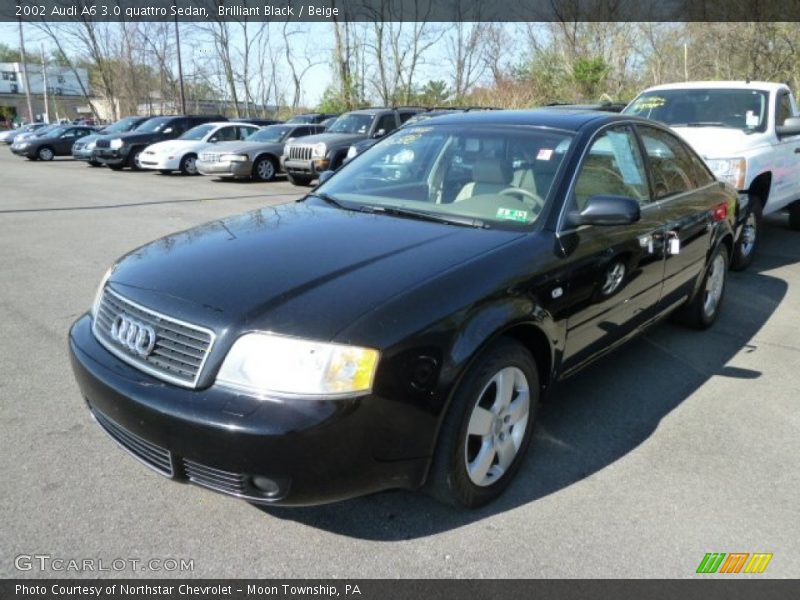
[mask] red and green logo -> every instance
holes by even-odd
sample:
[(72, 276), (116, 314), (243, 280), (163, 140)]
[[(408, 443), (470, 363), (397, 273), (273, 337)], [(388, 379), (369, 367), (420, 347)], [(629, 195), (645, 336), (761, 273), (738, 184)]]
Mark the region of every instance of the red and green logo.
[(712, 574), (716, 573), (723, 574), (753, 573), (763, 573), (773, 556), (773, 553), (706, 553), (696, 570), (697, 573), (708, 574)]

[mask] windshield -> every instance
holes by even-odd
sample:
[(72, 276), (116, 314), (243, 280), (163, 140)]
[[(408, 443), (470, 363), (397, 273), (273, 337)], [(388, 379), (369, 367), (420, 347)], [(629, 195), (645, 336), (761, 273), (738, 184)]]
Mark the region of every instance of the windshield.
[(302, 124), (311, 123), (313, 122), (313, 115), (298, 115), (289, 119), (286, 123)]
[(367, 209), (371, 207), (413, 210), (446, 217), (464, 217), (478, 220), (490, 226), (520, 228), (534, 223), (544, 207), (558, 168), (569, 148), (572, 138), (567, 134), (540, 129), (505, 126), (478, 127), (448, 126), (422, 126), (406, 127), (365, 152), (343, 168), (345, 175), (333, 177), (315, 191), (344, 203)]
[(38, 137), (57, 137), (64, 133), (67, 129), (66, 127), (58, 126), (52, 126), (50, 127), (41, 129), (37, 131), (37, 134), (44, 134)]
[(126, 132), (130, 130), (132, 126), (138, 119), (137, 117), (128, 117), (120, 120), (110, 125), (102, 130), (106, 133)]
[(345, 133), (352, 134), (356, 133), (367, 134), (374, 115), (366, 114), (357, 114), (351, 113), (345, 114), (337, 118), (326, 130), (327, 133)]
[(156, 117), (149, 119), (136, 128), (136, 133), (148, 133), (161, 131), (171, 119), (170, 117)]
[(201, 140), (213, 131), (217, 126), (208, 124), (204, 124), (191, 128), (179, 137), (178, 139), (183, 140), (197, 141)]
[(285, 126), (269, 126), (255, 132), (246, 138), (247, 141), (258, 142), (273, 143), (282, 141), (293, 128)]
[(48, 125), (43, 127), (36, 129), (32, 132), (34, 136), (39, 137), (46, 135), (48, 135), (57, 129), (61, 129), (61, 127), (57, 125)]
[(690, 89), (686, 88), (648, 92), (639, 96), (624, 110), (622, 114), (635, 115), (656, 120), (675, 127), (686, 126), (710, 126), (734, 128), (746, 131), (755, 131), (762, 132), (766, 130), (768, 110), (768, 93), (764, 91), (745, 89)]

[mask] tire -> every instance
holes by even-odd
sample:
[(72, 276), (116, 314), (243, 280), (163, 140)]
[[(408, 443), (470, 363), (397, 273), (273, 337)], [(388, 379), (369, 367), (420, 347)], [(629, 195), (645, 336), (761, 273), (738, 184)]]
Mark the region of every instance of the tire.
[(681, 309), (677, 315), (680, 322), (690, 327), (701, 330), (709, 328), (717, 319), (724, 297), (729, 261), (729, 255), (728, 248), (724, 243), (720, 243), (717, 247), (706, 265), (701, 285), (695, 296)]
[(182, 175), (189, 176), (193, 176), (198, 175), (197, 167), (196, 165), (197, 155), (193, 154), (188, 154), (182, 158), (180, 162), (179, 169)]
[(796, 231), (800, 231), (800, 201), (797, 201), (789, 206), (789, 222), (790, 228)]
[(745, 269), (750, 266), (756, 253), (760, 240), (762, 216), (762, 206), (761, 199), (753, 196), (751, 199), (742, 233), (739, 239), (734, 245), (731, 260), (731, 268), (736, 271), (740, 271)]
[(266, 156), (264, 157), (260, 157), (254, 164), (252, 174), (253, 179), (259, 181), (266, 182), (274, 180), (277, 174), (278, 169), (275, 160)]
[(130, 153), (127, 161), (128, 165), (131, 169), (136, 171), (141, 170), (141, 166), (139, 162), (140, 157), (143, 151), (143, 148), (133, 148)]
[(312, 183), (313, 178), (309, 176), (299, 175), (295, 175), (287, 173), (287, 177), (289, 181), (293, 184), (297, 186), (308, 186)]
[(55, 155), (53, 149), (47, 146), (43, 146), (37, 151), (37, 155), (38, 160), (47, 161), (52, 161)]
[[(531, 440), (535, 415), (540, 396), (538, 373), (534, 359), (524, 346), (512, 339), (501, 339), (478, 357), (456, 390), (440, 433), (436, 452), (426, 485), (426, 491), (440, 501), (458, 507), (477, 508), (499, 497), (512, 481), (524, 459)], [(497, 383), (500, 379), (514, 385), (510, 394), (500, 394)]]

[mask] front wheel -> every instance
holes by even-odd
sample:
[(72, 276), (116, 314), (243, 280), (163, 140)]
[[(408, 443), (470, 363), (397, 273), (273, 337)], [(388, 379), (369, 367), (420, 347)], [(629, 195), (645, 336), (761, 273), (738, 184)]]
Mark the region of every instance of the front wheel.
[(288, 180), (293, 184), (297, 186), (309, 186), (311, 183), (313, 178), (309, 176), (297, 175), (291, 174), (287, 174)]
[(128, 163), (129, 167), (133, 170), (141, 170), (141, 165), (140, 160), (143, 149), (133, 149), (129, 156)]
[(253, 166), (253, 178), (259, 181), (266, 182), (274, 180), (277, 172), (276, 164), (270, 157), (262, 157), (257, 160)]
[(791, 229), (798, 231), (800, 231), (800, 201), (797, 201), (789, 206), (789, 224)]
[(189, 175), (193, 176), (198, 174), (196, 163), (197, 159), (197, 156), (193, 154), (185, 155), (180, 162), (179, 169), (182, 175)]
[(726, 285), (729, 260), (728, 248), (721, 242), (712, 255), (707, 265), (703, 280), (700, 288), (693, 299), (682, 308), (678, 316), (685, 324), (696, 329), (705, 329), (710, 327), (717, 319), (723, 299)]
[(437, 499), (450, 505), (477, 508), (499, 497), (512, 481), (524, 458), (531, 439), (535, 414), (540, 394), (538, 372), (533, 357), (518, 341), (503, 338), (479, 357), (456, 390), (440, 434), (436, 453), (427, 484), (427, 491)]
[(37, 159), (44, 161), (52, 161), (55, 155), (53, 150), (46, 146), (39, 149), (37, 153)]
[(759, 198), (752, 198), (751, 197), (742, 231), (734, 247), (731, 259), (731, 269), (738, 271), (746, 269), (752, 263), (759, 242), (760, 236), (762, 216), (762, 205)]

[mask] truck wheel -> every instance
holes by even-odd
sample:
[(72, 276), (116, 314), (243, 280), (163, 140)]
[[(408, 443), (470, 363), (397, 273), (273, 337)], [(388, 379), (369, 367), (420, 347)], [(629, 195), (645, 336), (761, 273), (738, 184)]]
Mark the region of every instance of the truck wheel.
[(287, 177), (290, 182), (297, 186), (309, 186), (313, 178), (309, 176), (299, 175), (287, 174)]
[(523, 461), (531, 439), (535, 415), (540, 393), (538, 373), (534, 359), (524, 346), (512, 339), (501, 339), (478, 358), (457, 388), (440, 433), (436, 452), (426, 486), (426, 491), (442, 502), (456, 506), (477, 508), (498, 497), (510, 484)]
[(729, 260), (729, 255), (727, 247), (724, 243), (720, 243), (707, 263), (703, 280), (700, 288), (693, 299), (676, 313), (679, 322), (696, 329), (707, 329), (716, 321), (723, 299), (726, 285)]
[(741, 234), (737, 242), (735, 243), (731, 260), (731, 269), (739, 271), (746, 269), (752, 262), (759, 244), (761, 230), (762, 212), (762, 204), (760, 198), (752, 197), (750, 203)]
[(143, 151), (143, 148), (135, 148), (130, 151), (128, 162), (128, 166), (133, 170), (141, 170), (140, 158)]
[(800, 201), (797, 201), (789, 206), (789, 224), (791, 229), (798, 231), (800, 231)]
[(266, 182), (274, 180), (277, 172), (277, 169), (275, 161), (269, 157), (265, 156), (258, 159), (253, 166), (253, 178), (259, 181)]

